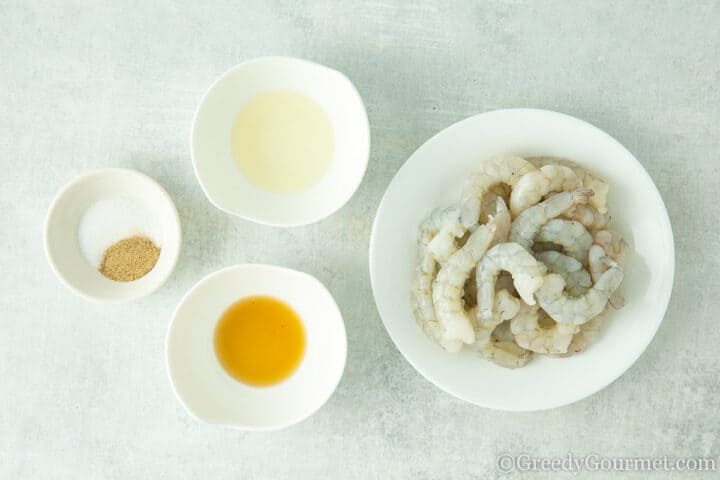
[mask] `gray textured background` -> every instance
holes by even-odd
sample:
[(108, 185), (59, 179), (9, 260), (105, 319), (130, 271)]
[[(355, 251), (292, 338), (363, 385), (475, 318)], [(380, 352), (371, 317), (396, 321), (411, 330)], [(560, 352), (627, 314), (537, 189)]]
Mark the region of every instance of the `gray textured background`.
[[(508, 1), (397, 5), (390, 1), (150, 2), (35, 2), (0, 0), (0, 413), (0, 478), (176, 479), (303, 478), (484, 478), (498, 475), (493, 464), (499, 451), (550, 456), (596, 452), (609, 456), (720, 456), (720, 417), (718, 299), (720, 188), (720, 3), (716, 1), (540, 2)], [(509, 414), (474, 407), (448, 396), (420, 377), (398, 353), (383, 329), (372, 300), (367, 267), (367, 248), (374, 211), (394, 172), (425, 139), (451, 123), (478, 112), (515, 105), (555, 109), (590, 121), (622, 141), (646, 167), (665, 199), (676, 236), (677, 266), (674, 295), (657, 337), (635, 366), (607, 389), (572, 406), (541, 413)], [(230, 217), (211, 207), (194, 179), (188, 152), (191, 118), (203, 92), (218, 75), (242, 60), (270, 53), (305, 57), (342, 70), (355, 82), (366, 103), (372, 129), (372, 151), (368, 173), (356, 195), (343, 210), (316, 225), (288, 230), (263, 227)], [(337, 392), (318, 414), (288, 430), (270, 434), (249, 434), (198, 424), (186, 415), (174, 398), (164, 370), (164, 337), (170, 314), (183, 293), (201, 277), (221, 267), (240, 262), (273, 262), (310, 272), (329, 286), (345, 315), (349, 344), (347, 369)], [(183, 221), (184, 245), (178, 268), (165, 287), (149, 298), (124, 306), (92, 305), (73, 295), (57, 282), (44, 258), (41, 232), (46, 209), (59, 187), (81, 172), (101, 166), (131, 166), (156, 178), (173, 196)], [(517, 478), (548, 478), (550, 474), (517, 474)], [(668, 478), (661, 472), (631, 478)]]

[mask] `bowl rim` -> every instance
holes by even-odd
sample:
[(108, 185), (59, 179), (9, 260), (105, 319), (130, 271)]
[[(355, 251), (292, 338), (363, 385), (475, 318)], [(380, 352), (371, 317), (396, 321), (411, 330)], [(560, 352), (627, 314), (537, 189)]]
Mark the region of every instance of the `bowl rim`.
[[(191, 162), (196, 179), (209, 202), (218, 209), (228, 214), (259, 224), (274, 227), (297, 227), (316, 223), (334, 214), (346, 205), (358, 190), (366, 174), (371, 150), (371, 134), (369, 120), (366, 107), (357, 88), (347, 75), (340, 71), (322, 64), (296, 57), (271, 55), (258, 57), (245, 60), (231, 67), (215, 79), (203, 94), (194, 112), (190, 132), (190, 144)], [(240, 213), (227, 208), (219, 204), (208, 191), (200, 175), (196, 155), (195, 132), (199, 114), (209, 95), (221, 82), (239, 70), (249, 67), (255, 64), (264, 62), (288, 62), (328, 71), (338, 75), (346, 81), (350, 88), (350, 94), (360, 105), (362, 112), (362, 117), (360, 121), (363, 137), (367, 138), (364, 147), (365, 151), (361, 157), (363, 162), (361, 172), (336, 207), (326, 213), (313, 215), (302, 221), (275, 221), (267, 219), (252, 213)]]
[[(131, 302), (150, 295), (159, 289), (173, 273), (178, 261), (182, 244), (182, 230), (178, 211), (172, 199), (166, 190), (155, 180), (149, 176), (134, 169), (118, 167), (108, 167), (89, 170), (75, 177), (61, 187), (54, 197), (46, 213), (43, 229), (43, 244), (45, 255), (52, 270), (61, 283), (75, 294), (85, 299), (96, 303), (109, 304), (119, 304)], [(91, 294), (75, 286), (59, 268), (50, 250), (49, 229), (50, 219), (54, 214), (61, 199), (73, 188), (79, 184), (88, 181), (92, 181), (94, 177), (100, 177), (107, 175), (129, 175), (147, 181), (152, 187), (158, 191), (171, 208), (173, 222), (176, 227), (178, 248), (171, 260), (166, 273), (158, 277), (156, 282), (149, 284), (147, 288), (127, 296), (118, 298), (111, 298)]]
[[(457, 398), (474, 405), (499, 411), (518, 412), (529, 412), (550, 410), (573, 404), (600, 392), (627, 372), (637, 361), (651, 343), (664, 320), (673, 291), (675, 272), (675, 251), (674, 236), (666, 205), (656, 185), (639, 160), (620, 142), (602, 129), (586, 121), (565, 113), (544, 109), (519, 107), (491, 110), (475, 114), (460, 120), (442, 129), (426, 140), (412, 152), (396, 172), (387, 187), (377, 208), (371, 231), (368, 260), (371, 286), (378, 316), (396, 348), (410, 365), (427, 380), (441, 390)], [(594, 131), (606, 142), (612, 143), (623, 151), (639, 166), (642, 173), (651, 186), (652, 191), (656, 196), (665, 213), (661, 220), (669, 235), (669, 256), (668, 260), (670, 281), (667, 294), (662, 305), (663, 314), (653, 327), (652, 333), (642, 347), (637, 349), (632, 356), (632, 360), (615, 374), (609, 376), (609, 380), (599, 383), (596, 387), (564, 401), (556, 401), (533, 408), (510, 407), (502, 408), (478, 401), (442, 383), (441, 379), (435, 378), (423, 370), (414, 359), (409, 358), (401, 347), (398, 339), (394, 337), (387, 325), (387, 321), (383, 316), (377, 301), (376, 288), (378, 272), (374, 268), (374, 260), (378, 239), (376, 235), (381, 211), (385, 208), (388, 192), (397, 175), (403, 170), (424, 146), (450, 130), (458, 129), (462, 123), (471, 121), (479, 117), (505, 113), (540, 115), (544, 115), (579, 124)]]
[[(309, 273), (278, 265), (259, 263), (241, 263), (221, 268), (206, 275), (196, 282), (181, 298), (174, 309), (166, 330), (165, 341), (165, 364), (166, 374), (173, 393), (187, 414), (195, 420), (204, 424), (242, 431), (255, 432), (278, 431), (299, 424), (319, 411), (329, 400), (337, 389), (344, 375), (347, 362), (347, 332), (342, 312), (334, 297), (327, 287), (318, 279)], [(178, 389), (173, 378), (170, 365), (171, 359), (169, 348), (170, 338), (178, 313), (190, 296), (212, 279), (226, 274), (230, 271), (247, 269), (248, 268), (258, 268), (272, 271), (281, 275), (289, 274), (297, 276), (316, 284), (332, 301), (338, 316), (342, 343), (344, 353), (342, 358), (338, 376), (332, 387), (327, 390), (326, 394), (316, 406), (304, 415), (292, 420), (266, 426), (251, 426), (214, 421), (200, 417), (185, 401)]]

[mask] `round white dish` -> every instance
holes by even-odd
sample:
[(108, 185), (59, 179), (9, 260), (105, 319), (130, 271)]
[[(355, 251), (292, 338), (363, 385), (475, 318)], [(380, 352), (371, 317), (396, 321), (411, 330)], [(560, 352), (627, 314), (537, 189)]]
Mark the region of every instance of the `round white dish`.
[[(175, 312), (167, 333), (166, 350), (168, 374), (177, 398), (191, 416), (201, 421), (246, 430), (274, 430), (287, 427), (303, 420), (319, 409), (330, 397), (339, 383), (345, 367), (347, 347), (346, 332), (341, 313), (331, 294), (319, 280), (309, 274), (277, 266), (247, 264), (229, 267), (209, 275), (196, 284), (182, 299)], [(253, 387), (235, 380), (221, 366), (214, 352), (213, 336), (216, 325), (223, 312), (236, 301), (253, 295), (268, 295), (284, 301), (298, 313), (305, 327), (307, 343), (304, 358), (296, 371), (285, 381), (269, 387)]]
[[(352, 196), (361, 182), (367, 166), (370, 142), (368, 120), (362, 99), (351, 81), (342, 73), (324, 66), (299, 59), (282, 57), (265, 57), (241, 63), (224, 74), (212, 85), (201, 101), (193, 121), (191, 150), (194, 169), (199, 182), (208, 199), (219, 209), (255, 222), (275, 226), (296, 226), (316, 222), (330, 215), (342, 207)], [(302, 94), (317, 102), (327, 114), (334, 131), (335, 153), (329, 169), (318, 183), (306, 190), (292, 194), (277, 194), (256, 187), (242, 175), (231, 154), (231, 131), (233, 123), (242, 107), (251, 99), (262, 92), (287, 88)]]
[[(674, 251), (672, 231), (663, 201), (651, 178), (632, 154), (608, 134), (581, 120), (551, 111), (528, 109), (508, 109), (479, 114), (448, 127), (424, 143), (398, 171), (388, 188), (377, 211), (370, 243), (370, 274), (375, 301), (386, 329), (401, 353), (427, 379), (449, 393), (474, 404), (500, 410), (527, 411), (553, 408), (577, 401), (602, 389), (616, 379), (634, 363), (651, 341), (663, 318), (671, 294), (674, 272)], [(420, 222), (436, 207), (458, 201), (463, 180), (484, 160), (503, 153), (524, 156), (552, 156), (570, 159), (602, 176), (610, 184), (609, 207), (615, 226), (630, 244), (621, 291), (627, 300), (625, 308), (608, 313), (599, 339), (584, 352), (567, 358), (553, 358), (537, 354), (527, 366), (514, 370), (504, 369), (469, 353), (449, 354), (426, 337), (414, 319), (411, 304), (411, 283), (417, 260), (416, 238)]]
[[(44, 243), (47, 258), (54, 272), (63, 283), (74, 292), (92, 301), (108, 303), (119, 303), (134, 300), (150, 294), (160, 287), (172, 273), (179, 255), (181, 243), (181, 229), (179, 217), (173, 201), (164, 189), (150, 177), (131, 169), (109, 168), (91, 171), (80, 176), (63, 187), (50, 206), (45, 222)], [(124, 199), (143, 209), (156, 219), (155, 229), (160, 232), (162, 238), (160, 255), (154, 268), (145, 276), (132, 282), (118, 282), (110, 280), (99, 273), (96, 265), (92, 265), (83, 253), (78, 236), (78, 228), (84, 213), (96, 202), (111, 199)]]

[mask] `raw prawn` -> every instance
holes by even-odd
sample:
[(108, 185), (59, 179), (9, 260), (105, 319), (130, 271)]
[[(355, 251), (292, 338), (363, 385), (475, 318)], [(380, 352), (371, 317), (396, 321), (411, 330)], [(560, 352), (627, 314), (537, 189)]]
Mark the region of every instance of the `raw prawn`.
[(446, 341), (444, 338), (444, 329), (437, 320), (432, 298), (432, 284), (437, 268), (437, 263), (428, 252), (426, 246), (421, 246), (421, 258), (414, 277), (412, 291), (414, 316), (425, 333), (430, 337), (434, 339), (446, 350), (450, 352), (458, 352), (462, 346), (462, 342), (458, 341)]
[(520, 311), (522, 301), (512, 295), (506, 290), (498, 290), (495, 294), (493, 301), (494, 305), (492, 317), (489, 319), (485, 319), (477, 315), (477, 309), (473, 309), (471, 312), (474, 316), (474, 324), (476, 340), (472, 347), (475, 350), (480, 350), (490, 342), (492, 333), (499, 324), (514, 317)]
[[(496, 228), (494, 237), (491, 246), (500, 243), (506, 242), (511, 225), (511, 216), (502, 197), (497, 196), (496, 201), (495, 213), (488, 217), (488, 221), (494, 223)], [(464, 290), (464, 299), (466, 307), (474, 307), (477, 303), (477, 287), (474, 268), (473, 267), (466, 282)], [(498, 289), (502, 288), (506, 288), (514, 293), (514, 288), (512, 285), (512, 278), (509, 276), (509, 284), (503, 283), (503, 286), (498, 285)]]
[(509, 240), (518, 244), (524, 249), (529, 250), (536, 236), (542, 227), (550, 220), (558, 216), (576, 204), (586, 203), (593, 194), (592, 190), (582, 188), (569, 192), (561, 192), (553, 195), (546, 200), (538, 204), (527, 209), (516, 218), (512, 225)]
[(459, 340), (470, 345), (475, 339), (472, 321), (465, 310), (463, 299), (463, 287), (471, 271), (485, 252), (493, 239), (496, 229), (494, 221), (477, 228), (471, 235), (463, 247), (450, 256), (445, 265), (441, 267), (432, 286), (432, 300), (439, 323), (444, 329), (443, 338), (448, 341)]
[(543, 284), (535, 294), (538, 304), (557, 322), (578, 325), (584, 324), (602, 312), (606, 305), (609, 297), (617, 288), (623, 279), (623, 271), (615, 261), (606, 256), (602, 260), (611, 268), (604, 272), (588, 291), (580, 297), (570, 297), (564, 293), (565, 281), (561, 275), (551, 273), (545, 276)]
[(536, 241), (553, 243), (562, 246), (566, 254), (583, 263), (587, 261), (588, 255), (588, 251), (593, 242), (593, 239), (586, 229), (580, 222), (556, 218), (549, 221), (543, 225), (535, 238)]
[(533, 355), (532, 352), (517, 345), (514, 341), (509, 321), (504, 321), (498, 325), (492, 333), (491, 340), (480, 351), (481, 355), (486, 359), (491, 361), (499, 366), (506, 368), (517, 368), (522, 367), (530, 361)]
[(567, 352), (568, 347), (572, 340), (574, 335), (580, 330), (579, 326), (571, 324), (555, 323), (547, 327), (541, 326), (539, 322), (540, 316), (538, 305), (532, 306), (524, 305), (519, 312), (511, 321), (510, 326), (515, 342), (521, 347), (539, 353), (544, 353), (559, 354)]
[(588, 266), (592, 280), (597, 281), (600, 277), (608, 268), (607, 264), (603, 261), (603, 257), (608, 256), (602, 246), (595, 244), (589, 249), (588, 256)]
[(576, 334), (573, 337), (564, 356), (568, 356), (573, 354), (581, 352), (587, 349), (591, 343), (594, 343), (600, 334), (600, 330), (603, 318), (603, 313), (600, 314), (586, 323), (580, 326), (580, 331)]
[(580, 204), (581, 205), (576, 205), (562, 215), (571, 220), (579, 221), (581, 223), (589, 230), (596, 230), (605, 228), (609, 220), (608, 215), (600, 213), (596, 208), (590, 205)]
[(570, 191), (583, 186), (582, 183), (573, 170), (567, 167), (559, 165), (545, 165), (538, 170), (530, 172), (522, 176), (517, 182), (512, 191), (510, 199), (510, 209), (513, 216), (517, 216), (527, 208), (536, 204), (545, 196), (551, 192)]
[(624, 259), (627, 243), (619, 233), (619, 232), (611, 230), (601, 230), (594, 233), (594, 243), (599, 245), (603, 248), (607, 255), (617, 262), (622, 263)]
[(556, 251), (545, 251), (536, 254), (537, 259), (544, 263), (549, 272), (559, 274), (565, 279), (566, 283), (565, 290), (572, 296), (578, 296), (584, 294), (592, 285), (591, 275), (583, 267), (582, 263), (574, 258)]
[(416, 270), (412, 288), (413, 306), (415, 318), (428, 336), (435, 339), (445, 349), (452, 352), (459, 351), (463, 343), (458, 341), (445, 341), (444, 336), (444, 329), (437, 320), (432, 298), (432, 284), (439, 265), (429, 251), (428, 246), (432, 240), (444, 226), (455, 223), (460, 211), (455, 207), (437, 208), (421, 225), (418, 242), (420, 254), (420, 261)]
[(572, 169), (581, 181), (583, 187), (591, 189), (596, 193), (590, 200), (589, 204), (594, 207), (603, 214), (607, 212), (607, 197), (609, 190), (609, 185), (597, 175), (571, 161), (565, 159), (550, 157), (532, 157), (527, 159), (532, 164), (538, 168), (542, 168), (542, 166), (555, 164), (565, 166)]
[(460, 210), (456, 207), (447, 207), (445, 208), (437, 209), (426, 221), (421, 227), (421, 236), (427, 232), (431, 233), (432, 238), (427, 245), (428, 250), (435, 260), (443, 264), (458, 248), (456, 239), (463, 236), (467, 230), (460, 225)]
[(521, 157), (513, 156), (505, 156), (491, 159), (484, 163), (480, 172), (471, 176), (464, 187), (461, 199), (461, 222), (464, 227), (469, 229), (478, 223), (481, 211), (482, 198), (487, 191), (496, 184), (506, 184), (512, 186), (524, 175), (537, 169)]
[(542, 285), (546, 269), (544, 265), (536, 260), (527, 250), (517, 243), (501, 243), (491, 248), (478, 264), (476, 271), (476, 282), (478, 286), (478, 311), (479, 319), (487, 321), (493, 318), (493, 302), (496, 280), (500, 271), (506, 270), (512, 275), (515, 288), (522, 299), (530, 305), (536, 304), (533, 295)]
[[(588, 267), (593, 281), (597, 281), (601, 276), (605, 272), (608, 270), (608, 265), (602, 259), (607, 255), (608, 255), (605, 249), (600, 245), (596, 243), (590, 247), (588, 257)], [(623, 307), (625, 303), (624, 297), (616, 289), (610, 296), (608, 300), (611, 305), (615, 308), (618, 309)]]

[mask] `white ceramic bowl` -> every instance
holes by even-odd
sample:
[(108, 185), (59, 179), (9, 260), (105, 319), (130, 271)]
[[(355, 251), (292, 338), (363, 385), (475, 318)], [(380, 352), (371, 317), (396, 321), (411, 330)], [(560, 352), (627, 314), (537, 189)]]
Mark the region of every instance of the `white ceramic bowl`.
[[(510, 109), (481, 114), (452, 125), (429, 140), (412, 155), (394, 177), (378, 209), (370, 243), (370, 273), (376, 303), (386, 329), (403, 355), (426, 378), (447, 392), (475, 404), (501, 410), (525, 411), (546, 409), (571, 403), (598, 391), (616, 379), (632, 365), (651, 341), (662, 320), (671, 294), (674, 271), (674, 252), (672, 231), (664, 204), (652, 180), (634, 156), (613, 138), (590, 124), (556, 112), (527, 109)], [(630, 244), (621, 291), (627, 299), (626, 306), (607, 315), (600, 338), (584, 352), (567, 358), (554, 358), (538, 355), (524, 368), (513, 370), (504, 369), (469, 353), (451, 354), (444, 351), (424, 335), (414, 319), (410, 299), (411, 282), (417, 259), (416, 241), (419, 223), (436, 207), (458, 201), (463, 180), (484, 160), (500, 154), (514, 154), (522, 156), (554, 156), (570, 159), (601, 175), (610, 184), (609, 209), (618, 228)]]
[[(161, 286), (171, 274), (179, 256), (181, 241), (181, 228), (177, 211), (169, 195), (156, 181), (141, 173), (130, 169), (110, 168), (91, 171), (75, 179), (62, 188), (50, 206), (45, 222), (44, 237), (46, 255), (52, 268), (60, 280), (74, 292), (88, 299), (99, 302), (117, 303), (129, 301), (148, 295)], [(145, 276), (132, 282), (116, 282), (108, 279), (99, 273), (96, 266), (92, 265), (83, 254), (78, 237), (78, 230), (81, 219), (86, 210), (96, 202), (115, 198), (121, 198), (132, 202), (142, 208), (157, 219), (162, 237), (160, 255), (154, 268)]]
[[(168, 374), (178, 399), (190, 415), (204, 422), (247, 430), (272, 430), (286, 427), (305, 419), (319, 409), (329, 398), (339, 383), (344, 370), (347, 346), (345, 328), (341, 313), (329, 291), (315, 278), (308, 274), (276, 266), (247, 264), (230, 267), (211, 274), (200, 281), (188, 292), (177, 307), (168, 331), (166, 343)], [(217, 322), (227, 308), (240, 299), (256, 295), (268, 295), (284, 301), (298, 313), (305, 327), (307, 341), (305, 355), (298, 369), (285, 381), (271, 387), (255, 387), (246, 385), (229, 376), (218, 361), (214, 351), (213, 335)]]
[[(279, 226), (296, 226), (318, 221), (334, 213), (350, 199), (360, 184), (366, 169), (370, 146), (368, 120), (361, 97), (349, 79), (341, 73), (327, 67), (299, 59), (279, 57), (267, 57), (241, 63), (224, 74), (212, 85), (201, 101), (195, 116), (192, 132), (192, 160), (197, 178), (208, 199), (221, 210), (263, 224)], [(253, 185), (242, 175), (231, 155), (231, 128), (241, 108), (252, 98), (263, 92), (277, 89), (294, 90), (317, 102), (326, 112), (333, 127), (335, 138), (335, 154), (329, 170), (317, 184), (307, 190), (293, 194), (279, 194), (266, 191)]]

